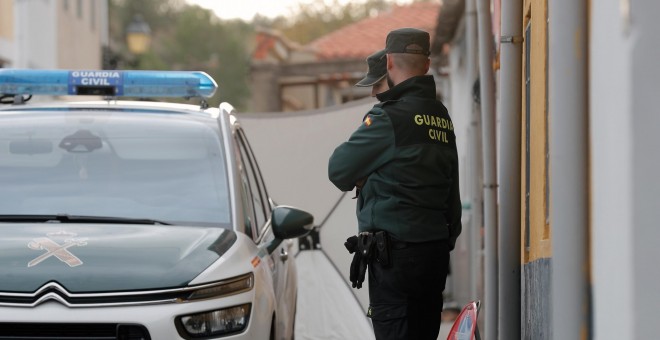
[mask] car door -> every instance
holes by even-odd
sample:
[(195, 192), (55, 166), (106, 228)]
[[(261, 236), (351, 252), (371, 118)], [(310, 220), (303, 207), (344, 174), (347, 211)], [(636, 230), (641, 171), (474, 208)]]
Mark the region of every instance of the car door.
[[(265, 247), (275, 239), (269, 222), (274, 205), (268, 193), (255, 156), (243, 131), (239, 128), (236, 133), (236, 143), (240, 151), (241, 161), (245, 170), (245, 175), (247, 182), (245, 186), (249, 191), (248, 195), (251, 201), (252, 211), (248, 212), (254, 217), (253, 229), (254, 237), (261, 247)], [(292, 320), (295, 309), (296, 283), (294, 260), (288, 253), (292, 243), (290, 240), (285, 240), (269, 254), (268, 264), (271, 267), (276, 298), (278, 302), (278, 318), (277, 322), (281, 332), (285, 327), (280, 326), (292, 325)]]

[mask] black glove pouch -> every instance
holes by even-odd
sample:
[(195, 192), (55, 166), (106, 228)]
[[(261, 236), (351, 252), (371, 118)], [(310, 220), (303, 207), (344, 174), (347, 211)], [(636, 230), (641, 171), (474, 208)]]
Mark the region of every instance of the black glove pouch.
[(391, 250), (390, 239), (389, 234), (385, 231), (379, 231), (374, 234), (375, 238), (377, 254), (376, 260), (384, 267), (389, 267), (391, 264)]

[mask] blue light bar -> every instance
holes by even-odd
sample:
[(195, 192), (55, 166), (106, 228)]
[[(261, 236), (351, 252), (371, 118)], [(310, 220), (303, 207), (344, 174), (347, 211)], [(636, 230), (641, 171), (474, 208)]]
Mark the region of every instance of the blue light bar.
[(0, 94), (19, 95), (98, 95), (118, 97), (138, 97), (142, 98), (163, 97), (212, 97), (217, 87), (216, 83), (206, 72), (194, 71), (149, 71), (91, 70), (42, 70), (20, 69), (0, 69)]

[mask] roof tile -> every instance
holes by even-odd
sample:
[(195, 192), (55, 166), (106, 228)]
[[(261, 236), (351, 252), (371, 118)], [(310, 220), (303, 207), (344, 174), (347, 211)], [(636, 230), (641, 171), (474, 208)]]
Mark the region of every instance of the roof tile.
[(367, 18), (342, 28), (317, 39), (308, 44), (314, 49), (319, 60), (356, 59), (364, 59), (375, 51), (384, 48), (387, 34), (392, 30), (404, 27), (412, 27), (428, 31), (432, 42), (440, 8), (440, 4), (436, 3), (419, 2), (404, 6), (395, 5), (390, 10), (372, 18)]

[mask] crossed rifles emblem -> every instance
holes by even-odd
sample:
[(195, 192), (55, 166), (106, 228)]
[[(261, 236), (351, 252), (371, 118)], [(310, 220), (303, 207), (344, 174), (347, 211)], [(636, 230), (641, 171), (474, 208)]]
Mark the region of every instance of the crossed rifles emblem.
[[(74, 246), (85, 246), (87, 243), (87, 238), (75, 238), (76, 234), (64, 231), (60, 231), (55, 233), (48, 233), (46, 237), (34, 238), (28, 245), (29, 248), (35, 250), (46, 250), (46, 252), (29, 262), (27, 266), (30, 267), (37, 265), (48, 258), (54, 256), (71, 267), (79, 266), (84, 263), (67, 249)], [(60, 244), (49, 237), (65, 237), (64, 243)]]

